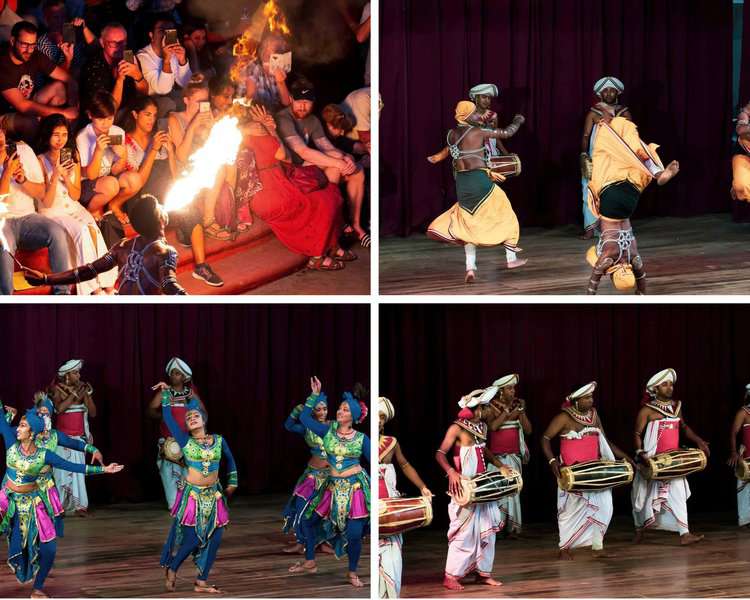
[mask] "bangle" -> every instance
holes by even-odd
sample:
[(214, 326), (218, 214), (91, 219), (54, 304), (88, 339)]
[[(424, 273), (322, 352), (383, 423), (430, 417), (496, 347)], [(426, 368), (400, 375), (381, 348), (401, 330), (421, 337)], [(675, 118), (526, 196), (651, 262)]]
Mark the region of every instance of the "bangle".
[(548, 461), (548, 464), (552, 464), (552, 462), (558, 461), (556, 460), (558, 459), (554, 457)]

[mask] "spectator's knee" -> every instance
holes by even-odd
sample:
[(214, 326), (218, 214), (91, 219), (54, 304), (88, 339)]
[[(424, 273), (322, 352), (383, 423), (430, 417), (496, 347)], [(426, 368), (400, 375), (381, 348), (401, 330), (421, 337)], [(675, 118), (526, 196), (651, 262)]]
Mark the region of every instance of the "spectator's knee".
[(333, 167), (329, 167), (323, 170), (325, 174), (330, 183), (334, 184), (338, 184), (340, 180), (341, 176), (341, 171), (337, 168)]
[(120, 185), (117, 179), (113, 176), (107, 176), (101, 177), (94, 189), (108, 198), (114, 198), (119, 193)]

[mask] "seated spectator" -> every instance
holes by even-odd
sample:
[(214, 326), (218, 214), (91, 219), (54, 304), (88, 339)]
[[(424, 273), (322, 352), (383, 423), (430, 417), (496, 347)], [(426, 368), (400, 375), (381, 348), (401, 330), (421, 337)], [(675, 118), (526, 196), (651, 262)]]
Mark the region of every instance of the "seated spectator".
[[(68, 70), (74, 51), (70, 44), (63, 44), (62, 49), (66, 57), (66, 66), (58, 66), (36, 50), (37, 42), (37, 27), (29, 22), (22, 21), (13, 26), (10, 49), (0, 57), (0, 92), (2, 96), (0, 103), (0, 122), (5, 130), (23, 139), (34, 139), (38, 128), (38, 119), (52, 114), (60, 114), (72, 121), (78, 117), (78, 108), (74, 106), (64, 108), (68, 98), (76, 95), (75, 84)], [(41, 75), (50, 77), (55, 81), (36, 91), (34, 81)]]
[[(103, 90), (98, 90), (88, 102), (87, 115), (91, 122), (79, 132), (76, 138), (76, 145), (80, 156), (83, 179), (82, 184), (81, 203), (98, 221), (102, 220), (104, 208), (120, 193), (120, 178), (124, 187), (134, 187), (133, 181), (128, 181), (127, 166), (127, 156), (124, 144), (125, 134), (123, 129), (113, 125), (116, 107), (115, 100), (111, 94)], [(121, 144), (116, 146), (111, 145), (111, 136), (120, 136)]]
[(236, 91), (234, 83), (229, 79), (216, 76), (209, 82), (209, 96), (213, 113), (215, 119), (218, 119), (227, 114), (233, 105), (233, 101)]
[[(38, 154), (46, 185), (45, 193), (40, 203), (40, 214), (48, 217), (62, 226), (73, 241), (72, 264), (83, 264), (94, 261), (108, 252), (100, 231), (93, 217), (79, 202), (81, 191), (81, 174), (80, 165), (72, 158), (63, 159), (61, 151), (66, 148), (74, 158), (75, 153), (69, 144), (70, 134), (68, 122), (63, 115), (53, 114), (42, 119), (40, 126)], [(111, 269), (88, 281), (76, 284), (77, 293), (83, 295), (106, 293), (113, 293), (117, 274), (116, 269)]]
[(322, 119), (325, 124), (329, 137), (336, 148), (345, 153), (358, 157), (364, 156), (369, 154), (369, 149), (365, 144), (350, 136), (354, 131), (354, 124), (351, 118), (336, 104), (330, 104), (323, 108), (321, 115)]
[[(2, 252), (0, 263), (0, 294), (9, 295), (13, 293), (14, 255), (17, 249), (29, 250), (48, 249), (50, 265), (53, 271), (70, 269), (69, 241), (65, 230), (58, 224), (50, 219), (36, 213), (35, 200), (41, 201), (45, 194), (44, 177), (39, 163), (31, 147), (22, 142), (18, 142), (16, 152), (9, 157), (5, 130), (0, 129), (0, 194), (9, 194), (2, 201), (6, 210), (2, 217), (2, 233), (7, 245), (7, 251)], [(54, 294), (69, 294), (69, 286), (59, 285), (53, 288)]]
[[(81, 80), (81, 94), (85, 105), (86, 100), (94, 97), (97, 92), (102, 91), (109, 92), (114, 98), (117, 109), (130, 103), (140, 94), (144, 95), (148, 93), (149, 88), (136, 58), (133, 63), (123, 60), (128, 41), (126, 29), (120, 23), (109, 23), (103, 27), (100, 38), (89, 43), (86, 49), (86, 66), (83, 70)], [(84, 23), (84, 36), (88, 39), (86, 28)]]
[(345, 184), (350, 208), (351, 228), (355, 232), (363, 247), (369, 246), (370, 238), (361, 225), (361, 212), (365, 188), (365, 178), (364, 171), (358, 167), (352, 156), (335, 148), (326, 136), (320, 121), (312, 112), (314, 107), (315, 93), (310, 83), (300, 79), (292, 87), (291, 92), (293, 100), (292, 105), (276, 115), (279, 135), (288, 149), (294, 165), (314, 165), (323, 170), (331, 183), (338, 185), (342, 180)]
[(371, 98), (370, 87), (365, 87), (355, 90), (347, 95), (342, 104), (342, 107), (354, 121), (354, 127), (349, 137), (359, 140), (368, 147), (370, 143), (370, 128)]
[(283, 37), (277, 34), (269, 33), (263, 37), (257, 49), (257, 59), (247, 65), (244, 74), (245, 94), (246, 98), (264, 106), (269, 112), (274, 113), (290, 105), (292, 101), (286, 82), (287, 74), (283, 69), (270, 67), (270, 59), (272, 54), (282, 54), (289, 51), (288, 43)]
[(156, 97), (160, 118), (177, 108), (180, 101), (180, 93), (176, 86), (184, 88), (190, 82), (192, 75), (185, 48), (178, 42), (173, 44), (165, 45), (165, 31), (176, 28), (174, 21), (157, 16), (154, 20), (149, 32), (150, 44), (140, 50), (137, 54), (143, 74), (148, 84), (148, 94)]
[[(245, 130), (245, 144), (254, 153), (256, 174), (261, 185), (257, 186), (250, 202), (252, 210), (270, 226), (279, 240), (291, 250), (309, 257), (308, 269), (327, 271), (336, 271), (344, 268), (344, 262), (357, 259), (355, 254), (340, 247), (338, 241), (341, 230), (341, 208), (343, 201), (337, 186), (327, 182), (320, 172), (322, 181), (303, 191), (295, 182), (295, 170), (300, 167), (284, 167), (288, 158), (286, 150), (276, 136), (276, 122), (262, 107), (250, 108), (253, 120)], [(246, 173), (241, 173), (242, 178), (246, 179)]]
[[(126, 140), (128, 169), (139, 174), (143, 182), (141, 195), (154, 197), (163, 205), (168, 191), (177, 176), (177, 167), (174, 148), (168, 133), (161, 131), (154, 132), (156, 121), (157, 107), (153, 98), (146, 97), (138, 101), (126, 123), (127, 135)], [(178, 238), (183, 245), (192, 246), (195, 263), (193, 277), (215, 287), (223, 286), (224, 282), (212, 269), (206, 261), (204, 234), (201, 211), (194, 203), (170, 214), (170, 224), (177, 228)]]
[[(205, 143), (214, 123), (213, 113), (209, 110), (201, 111), (201, 105), (208, 104), (209, 94), (208, 88), (199, 80), (187, 85), (183, 92), (186, 109), (180, 112), (174, 112), (169, 115), (169, 132), (175, 145), (176, 155), (179, 164), (186, 164), (190, 156)], [(232, 193), (236, 179), (236, 170), (232, 165), (226, 165), (220, 169), (214, 186), (203, 194), (203, 224), (206, 235), (224, 241), (232, 239), (233, 232), (217, 223), (216, 209), (220, 196), (224, 195), (224, 200), (233, 204)], [(243, 224), (238, 226), (239, 231), (244, 231), (247, 227)]]
[(187, 52), (192, 73), (195, 74), (202, 74), (207, 81), (213, 78), (217, 75), (213, 53), (207, 42), (207, 30), (205, 22), (201, 21), (191, 21), (186, 24), (183, 29), (183, 44)]
[(14, 0), (0, 0), (0, 43), (4, 43), (9, 42), (11, 35), (11, 28), (17, 23), (23, 20), (16, 12), (17, 6), (17, 2)]
[[(63, 25), (66, 21), (66, 9), (64, 0), (46, 0), (43, 5), (43, 21), (47, 31), (39, 36), (37, 47), (38, 51), (57, 65), (65, 66), (66, 58), (62, 50), (63, 38)], [(82, 27), (82, 34), (86, 44), (75, 42), (74, 47), (73, 58), (70, 70), (74, 73), (79, 73), (85, 57), (85, 45), (92, 43), (96, 39), (94, 34), (86, 27), (84, 19), (78, 18), (71, 22), (76, 27)], [(41, 87), (40, 83), (36, 84)]]

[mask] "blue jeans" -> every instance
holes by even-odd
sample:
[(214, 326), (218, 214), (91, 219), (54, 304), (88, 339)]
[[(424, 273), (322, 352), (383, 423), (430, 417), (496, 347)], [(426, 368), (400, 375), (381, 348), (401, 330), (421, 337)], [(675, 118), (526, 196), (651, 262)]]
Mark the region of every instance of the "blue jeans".
[[(53, 272), (68, 271), (71, 267), (69, 253), (69, 244), (66, 232), (60, 225), (50, 219), (34, 213), (22, 217), (8, 218), (4, 230), (10, 252), (2, 251), (0, 262), (0, 294), (9, 295), (13, 293), (13, 278), (14, 262), (11, 254), (15, 254), (17, 249), (30, 250), (37, 250), (45, 247), (48, 248), (50, 264)], [(52, 289), (54, 294), (70, 294), (70, 286), (56, 286)]]

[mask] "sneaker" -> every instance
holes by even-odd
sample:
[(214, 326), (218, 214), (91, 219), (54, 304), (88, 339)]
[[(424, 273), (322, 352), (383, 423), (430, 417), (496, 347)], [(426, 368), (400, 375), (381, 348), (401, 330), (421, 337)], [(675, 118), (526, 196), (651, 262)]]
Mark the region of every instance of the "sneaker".
[(224, 281), (213, 271), (209, 264), (203, 263), (195, 266), (194, 270), (192, 274), (193, 278), (204, 281), (208, 285), (215, 287), (220, 287), (224, 285)]

